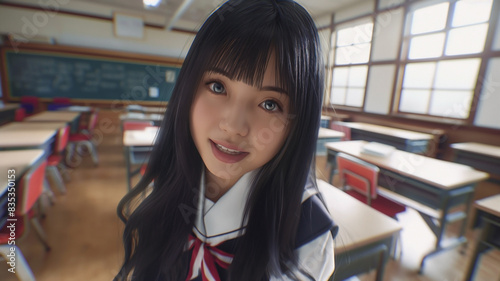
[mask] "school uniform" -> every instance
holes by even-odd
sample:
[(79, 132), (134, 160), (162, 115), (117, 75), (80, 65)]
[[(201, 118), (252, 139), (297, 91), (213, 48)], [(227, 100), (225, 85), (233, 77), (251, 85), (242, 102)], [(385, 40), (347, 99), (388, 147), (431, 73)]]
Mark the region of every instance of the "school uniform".
[[(192, 234), (189, 239), (188, 251), (190, 251), (190, 266), (187, 280), (203, 281), (208, 280), (227, 280), (227, 269), (231, 263), (235, 244), (244, 233), (244, 226), (242, 229), (242, 223), (246, 201), (249, 193), (249, 187), (257, 171), (252, 171), (242, 176), (238, 182), (215, 203), (205, 197), (205, 176), (202, 174), (198, 210)], [(319, 281), (328, 280), (334, 270), (334, 246), (333, 239), (337, 229), (323, 205), (317, 196), (312, 183), (308, 183), (303, 194), (300, 222), (296, 242), (296, 249), (298, 256), (299, 267)], [(285, 276), (270, 278), (271, 281), (293, 280)], [(298, 271), (294, 274), (301, 280), (311, 280)]]

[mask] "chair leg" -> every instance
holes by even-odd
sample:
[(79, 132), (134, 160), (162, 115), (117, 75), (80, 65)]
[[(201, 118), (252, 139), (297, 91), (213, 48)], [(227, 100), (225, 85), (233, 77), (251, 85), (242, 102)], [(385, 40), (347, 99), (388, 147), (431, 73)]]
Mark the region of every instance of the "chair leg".
[(47, 241), (46, 235), (40, 223), (36, 217), (34, 217), (30, 219), (32, 225), (35, 230), (40, 241), (44, 246), (46, 251), (50, 251), (51, 248), (50, 247)]
[(5, 245), (0, 245), (0, 255), (4, 257), (8, 265), (10, 260), (8, 256), (11, 252), (11, 248), (15, 249), (16, 259), (15, 273), (20, 281), (35, 281), (35, 277), (21, 251), (17, 246), (13, 245), (7, 245), (3, 244)]
[(75, 167), (74, 163), (72, 162), (73, 156), (75, 152), (75, 143), (68, 143), (66, 147), (66, 151), (65, 164), (69, 166), (70, 167)]
[(59, 169), (60, 173), (64, 180), (65, 182), (70, 181), (71, 177), (70, 176), (70, 172), (64, 164), (62, 162), (58, 164), (57, 167)]
[(58, 189), (61, 194), (65, 194), (66, 193), (66, 189), (62, 178), (57, 168), (57, 166), (47, 166), (46, 170), (47, 172), (47, 177), (48, 175), (52, 182), (56, 183)]
[(51, 205), (53, 205), (55, 202), (55, 197), (54, 193), (50, 187), (49, 183), (48, 183), (47, 179), (45, 179), (43, 185), (43, 195), (44, 195), (48, 198)]
[(87, 149), (91, 155), (93, 161), (95, 166), (97, 166), (99, 162), (97, 153), (97, 149), (94, 144), (90, 141), (84, 143)]

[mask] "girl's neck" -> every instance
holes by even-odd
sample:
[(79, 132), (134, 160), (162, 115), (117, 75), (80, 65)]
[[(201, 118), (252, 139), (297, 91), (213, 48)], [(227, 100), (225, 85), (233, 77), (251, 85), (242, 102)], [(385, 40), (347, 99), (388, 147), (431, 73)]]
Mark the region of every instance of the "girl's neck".
[(230, 190), (239, 179), (225, 179), (218, 177), (205, 168), (205, 197), (209, 199), (214, 202), (217, 202), (226, 192)]

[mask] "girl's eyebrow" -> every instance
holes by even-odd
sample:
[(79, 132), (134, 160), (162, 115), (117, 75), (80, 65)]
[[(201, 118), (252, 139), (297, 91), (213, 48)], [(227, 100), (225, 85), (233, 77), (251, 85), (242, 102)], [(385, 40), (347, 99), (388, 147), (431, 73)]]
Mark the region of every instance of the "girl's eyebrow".
[[(231, 75), (226, 71), (222, 69), (218, 68), (210, 68), (205, 72), (210, 73), (219, 74), (225, 76), (230, 79), (233, 80), (233, 75)], [(273, 91), (277, 92), (287, 95), (289, 94), (283, 89), (279, 87), (275, 86), (264, 86), (259, 89), (261, 91)]]

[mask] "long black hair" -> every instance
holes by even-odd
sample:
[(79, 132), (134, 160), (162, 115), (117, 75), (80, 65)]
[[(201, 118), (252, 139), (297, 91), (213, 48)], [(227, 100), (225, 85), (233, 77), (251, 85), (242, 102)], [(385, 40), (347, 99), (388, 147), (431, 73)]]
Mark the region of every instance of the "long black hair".
[[(294, 248), (302, 195), (308, 176), (314, 173), (314, 155), (321, 112), (323, 89), (323, 70), (317, 30), (312, 19), (305, 9), (293, 1), (263, 0), (229, 0), (211, 14), (197, 34), (183, 64), (165, 114), (164, 119), (145, 174), (135, 188), (122, 199), (118, 206), (118, 215), (126, 224), (123, 236), (125, 260), (115, 280), (164, 280), (186, 280), (188, 263), (185, 248), (195, 220), (203, 163), (193, 141), (190, 130), (190, 110), (199, 82), (206, 71), (214, 68), (221, 69), (230, 74), (232, 78), (254, 85), (261, 85), (270, 55), (274, 54), (278, 84), (288, 93), (290, 104), (288, 135), (283, 146), (277, 154), (259, 170), (251, 187), (245, 210), (247, 222), (245, 233), (238, 242), (234, 258), (229, 269), (230, 280), (251, 281), (266, 279), (272, 275), (289, 274), (297, 264)], [(154, 179), (153, 191), (128, 216), (127, 211), (129, 207)]]

